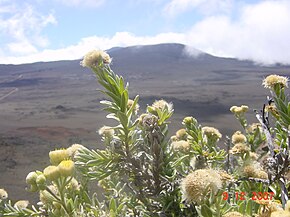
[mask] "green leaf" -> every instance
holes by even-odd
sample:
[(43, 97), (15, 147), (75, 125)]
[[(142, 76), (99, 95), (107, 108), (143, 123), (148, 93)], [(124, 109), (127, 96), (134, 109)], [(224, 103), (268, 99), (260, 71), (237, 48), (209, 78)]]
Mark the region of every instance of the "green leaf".
[(204, 217), (212, 217), (213, 215), (211, 210), (207, 205), (203, 204), (201, 207), (201, 215)]

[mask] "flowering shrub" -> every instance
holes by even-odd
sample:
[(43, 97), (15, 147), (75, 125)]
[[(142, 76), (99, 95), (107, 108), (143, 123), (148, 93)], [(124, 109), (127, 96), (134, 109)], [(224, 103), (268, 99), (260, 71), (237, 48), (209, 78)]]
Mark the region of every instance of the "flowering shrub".
[[(159, 99), (147, 108), (145, 113), (139, 114), (138, 96), (129, 100), (129, 86), (122, 77), (114, 73), (110, 68), (111, 58), (103, 51), (90, 51), (80, 64), (92, 70), (103, 88), (102, 93), (107, 96), (108, 100), (101, 101), (108, 113), (107, 117), (116, 120), (115, 126), (105, 126), (98, 130), (106, 149), (91, 150), (79, 144), (74, 144), (66, 149), (53, 150), (49, 154), (51, 164), (41, 171), (30, 172), (26, 179), (29, 191), (38, 193), (40, 202), (31, 206), (27, 200), (12, 202), (4, 189), (0, 189), (0, 216), (67, 216), (71, 217), (84, 216), (148, 216), (185, 216), (222, 217), (257, 216), (261, 217), (290, 216), (290, 203), (288, 199), (289, 171), (290, 103), (284, 91), (288, 86), (288, 78), (276, 75), (270, 75), (264, 79), (263, 84), (271, 93), (267, 103), (260, 112), (256, 111), (257, 123), (248, 124), (246, 113), (250, 111), (247, 105), (235, 106), (229, 108), (241, 125), (241, 129), (229, 137), (223, 137), (217, 129), (207, 126), (201, 126), (194, 117), (185, 117), (182, 122), (184, 127), (168, 138), (168, 128), (169, 120), (173, 113), (173, 104)], [(90, 185), (97, 185), (102, 188), (102, 196), (90, 191)], [(223, 143), (225, 148), (220, 148)]]

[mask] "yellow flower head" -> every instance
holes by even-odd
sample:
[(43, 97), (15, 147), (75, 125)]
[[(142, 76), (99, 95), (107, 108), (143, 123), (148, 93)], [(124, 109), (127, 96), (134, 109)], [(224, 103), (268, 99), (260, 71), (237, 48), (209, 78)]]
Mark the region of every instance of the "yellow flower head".
[(270, 217), (290, 217), (290, 213), (286, 211), (282, 210), (280, 211), (278, 211), (272, 212)]
[(98, 132), (99, 134), (100, 135), (106, 138), (112, 138), (114, 134), (114, 129), (112, 127), (106, 126), (104, 126), (100, 128)]
[(223, 215), (223, 217), (244, 217), (244, 215), (236, 211), (232, 211), (230, 212), (229, 212)]
[(172, 143), (172, 146), (173, 150), (178, 151), (188, 151), (190, 149), (190, 145), (187, 141), (181, 140), (180, 141), (176, 141)]
[(249, 107), (245, 105), (241, 105), (243, 106), (232, 106), (230, 109), (231, 112), (237, 115), (240, 115), (246, 113), (248, 111)]
[(15, 209), (16, 208), (21, 209), (27, 208), (29, 204), (29, 201), (27, 200), (20, 200), (18, 201), (14, 204)]
[(274, 85), (280, 85), (281, 88), (288, 87), (288, 78), (283, 76), (276, 75), (274, 74), (275, 75), (270, 75), (268, 76), (264, 79), (262, 84), (265, 88), (272, 89), (276, 86)]
[(49, 154), (49, 156), (51, 164), (57, 166), (61, 161), (69, 158), (70, 157), (69, 155), (69, 151), (68, 153), (67, 149), (60, 149), (58, 150), (50, 151)]
[(57, 180), (60, 176), (59, 168), (56, 166), (49, 166), (45, 168), (43, 172), (44, 176), (49, 180), (52, 181)]
[(187, 134), (185, 129), (181, 129), (177, 131), (176, 134), (176, 138), (179, 140), (186, 140), (187, 138)]
[(68, 148), (67, 149), (68, 154), (72, 160), (73, 158), (74, 160), (74, 158), (77, 154), (79, 150), (84, 149), (86, 148), (82, 145), (80, 144), (74, 144), (72, 145)]
[(0, 201), (8, 198), (8, 194), (4, 189), (0, 189)]
[(243, 143), (237, 143), (231, 148), (230, 153), (234, 155), (243, 154), (250, 151), (250, 149), (247, 144)]
[(214, 193), (216, 193), (222, 186), (222, 182), (221, 178), (219, 174), (216, 170), (210, 169), (198, 169), (200, 170), (196, 170), (188, 175), (182, 180), (181, 185), (181, 189), (183, 193), (184, 198), (189, 202), (195, 202), (193, 203), (201, 204), (207, 196), (210, 191)]
[(203, 134), (207, 136), (207, 138), (213, 138), (218, 139), (222, 138), (222, 134), (219, 131), (219, 130), (213, 127), (209, 127), (205, 126), (206, 127), (202, 127), (202, 130)]
[(98, 66), (100, 64), (109, 64), (111, 63), (111, 59), (109, 55), (105, 52), (100, 50), (92, 50), (85, 55), (83, 61), (82, 59), (81, 64), (83, 67), (87, 67), (90, 68)]
[(74, 167), (74, 162), (71, 160), (66, 160), (62, 161), (58, 166), (58, 169), (61, 176), (65, 177), (72, 176), (74, 172), (75, 166)]
[(242, 143), (246, 143), (247, 141), (247, 140), (246, 136), (241, 133), (240, 131), (236, 131), (232, 136), (232, 142), (233, 144)]

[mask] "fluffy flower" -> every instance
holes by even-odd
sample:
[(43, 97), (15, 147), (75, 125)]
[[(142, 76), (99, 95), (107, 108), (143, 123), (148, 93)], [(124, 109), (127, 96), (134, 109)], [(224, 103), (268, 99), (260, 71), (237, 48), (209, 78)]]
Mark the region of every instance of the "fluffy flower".
[(260, 162), (255, 161), (251, 161), (242, 168), (243, 171), (242, 172), (244, 176), (249, 177), (257, 178), (262, 179), (266, 179), (268, 178), (268, 174), (264, 171), (262, 169), (259, 163)]
[(230, 109), (231, 112), (237, 115), (239, 115), (247, 112), (249, 108), (248, 106), (244, 105), (240, 106), (232, 106)]
[(44, 189), (46, 186), (46, 178), (44, 174), (40, 174), (37, 178), (36, 180), (36, 184), (40, 189)]
[(86, 67), (90, 68), (98, 66), (100, 63), (103, 64), (109, 64), (111, 63), (111, 59), (109, 55), (105, 52), (100, 50), (92, 50), (85, 55), (83, 60), (82, 60), (80, 64), (84, 67)]
[(58, 150), (50, 151), (49, 154), (50, 161), (52, 165), (57, 165), (62, 161), (69, 158), (70, 157), (69, 155), (69, 151), (68, 153), (67, 149), (60, 149)]
[(209, 191), (216, 193), (222, 186), (222, 181), (220, 176), (218, 172), (212, 169), (200, 169), (191, 173), (184, 178), (181, 183), (181, 189), (183, 193), (184, 198), (189, 202), (193, 202), (199, 204), (200, 204), (205, 200), (207, 195), (208, 195)]
[(172, 111), (173, 109), (173, 104), (171, 103), (169, 103), (164, 100), (156, 100), (152, 105), (152, 107), (156, 109), (156, 108), (162, 110), (167, 109), (168, 111)]
[(187, 138), (187, 134), (185, 129), (179, 129), (176, 133), (176, 138), (179, 140), (186, 140)]
[(243, 135), (240, 131), (236, 131), (232, 136), (232, 142), (233, 144), (242, 143), (246, 143), (247, 139), (245, 135)]
[(236, 211), (232, 211), (230, 212), (229, 212), (223, 215), (223, 217), (244, 217), (244, 215)]
[(189, 117), (185, 117), (183, 120), (183, 123), (187, 125), (189, 125), (195, 122), (197, 122), (196, 119), (190, 116)]
[(173, 150), (178, 151), (188, 151), (190, 149), (190, 145), (187, 141), (181, 140), (180, 141), (176, 141), (172, 143), (172, 146)]
[(114, 129), (112, 127), (106, 126), (104, 126), (100, 128), (98, 132), (99, 134), (100, 135), (107, 138), (112, 138), (114, 134)]
[(49, 180), (53, 181), (59, 178), (60, 176), (59, 168), (56, 166), (49, 166), (45, 168), (43, 172), (44, 176)]
[(74, 159), (75, 155), (77, 155), (78, 151), (82, 149), (86, 149), (85, 148), (83, 145), (79, 144), (74, 144), (72, 145), (68, 148), (67, 149), (68, 155), (72, 158), (70, 159)]
[(234, 155), (243, 154), (250, 151), (250, 148), (244, 143), (237, 143), (231, 148), (230, 153)]
[(8, 194), (4, 189), (0, 189), (0, 201), (8, 198)]
[(15, 209), (16, 208), (21, 209), (27, 208), (29, 204), (29, 201), (25, 200), (20, 200), (18, 201), (14, 204)]
[(264, 79), (262, 84), (265, 88), (272, 89), (276, 86), (274, 85), (280, 85), (280, 87), (285, 88), (283, 87), (288, 87), (288, 78), (283, 76), (276, 75), (274, 74), (275, 75), (270, 75), (268, 76)]
[(290, 213), (286, 211), (274, 211), (276, 212), (272, 212), (270, 217), (290, 217)]
[(58, 169), (61, 176), (65, 177), (72, 176), (74, 172), (75, 166), (74, 167), (74, 162), (71, 160), (66, 160), (62, 161), (58, 166)]
[(260, 123), (255, 123), (251, 124), (249, 127), (248, 125), (247, 131), (250, 133), (255, 133), (256, 130), (260, 130), (258, 131), (262, 132), (262, 127)]
[(206, 127), (202, 127), (202, 131), (204, 134), (205, 135), (209, 138), (214, 138), (218, 139), (222, 138), (222, 134), (219, 131), (219, 130), (213, 127), (209, 127), (205, 126)]

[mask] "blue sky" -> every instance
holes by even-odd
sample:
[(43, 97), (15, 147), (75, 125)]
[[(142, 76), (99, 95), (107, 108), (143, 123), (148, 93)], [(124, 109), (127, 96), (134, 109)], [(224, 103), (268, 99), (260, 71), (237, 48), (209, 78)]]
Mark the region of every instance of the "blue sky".
[(243, 59), (249, 59), (264, 63), (273, 63), (277, 62), (290, 64), (290, 0), (284, 0), (189, 0), (0, 0), (0, 63), (12, 63), (16, 64), (31, 62), (81, 58), (85, 53), (95, 48), (106, 49), (116, 46), (124, 46), (154, 44), (171, 42), (189, 45), (186, 50), (190, 55), (192, 47), (217, 56), (232, 57)]

